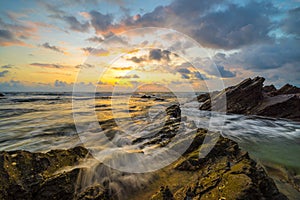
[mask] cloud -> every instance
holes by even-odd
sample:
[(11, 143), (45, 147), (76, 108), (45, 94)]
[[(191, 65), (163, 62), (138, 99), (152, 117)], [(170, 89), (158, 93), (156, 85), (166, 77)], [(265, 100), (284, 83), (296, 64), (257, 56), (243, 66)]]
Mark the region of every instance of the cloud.
[(104, 41), (104, 38), (95, 36), (93, 37), (91, 37), (86, 40), (90, 42), (100, 43)]
[(158, 61), (163, 60), (170, 61), (170, 57), (168, 56), (172, 53), (166, 50), (156, 49), (152, 49), (151, 51), (150, 49), (149, 55), (149, 59), (152, 60), (156, 60)]
[(83, 63), (85, 64), (76, 65), (75, 68), (94, 68), (95, 66), (87, 63)]
[(182, 69), (179, 69), (176, 71), (182, 74), (191, 74), (191, 71), (190, 70), (185, 68), (180, 68)]
[(300, 61), (300, 40), (291, 38), (289, 39), (283, 39), (274, 44), (267, 44), (245, 47), (239, 52), (231, 55), (224, 59), (222, 59), (230, 65), (238, 65), (242, 66), (246, 69), (254, 71), (259, 71), (271, 69), (281, 68), (287, 65), (294, 65), (295, 67), (299, 67)]
[(86, 54), (97, 55), (101, 55), (109, 53), (110, 52), (102, 48), (97, 48), (89, 47), (85, 47), (87, 48), (82, 48), (82, 49)]
[(20, 40), (18, 40), (14, 34), (8, 30), (0, 29), (0, 46), (13, 46), (18, 45), (23, 46), (26, 44)]
[(300, 36), (300, 7), (298, 7), (289, 11), (287, 17), (281, 22), (282, 26), (281, 25), (282, 30), (290, 34), (294, 34), (295, 35)]
[(147, 60), (145, 57), (136, 57), (136, 56), (126, 59), (135, 63), (139, 63), (143, 62)]
[(272, 3), (263, 1), (259, 2), (250, 1), (250, 2), (243, 5), (239, 5), (218, 0), (208, 1), (180, 0), (174, 0), (172, 3), (166, 6), (159, 6), (152, 11), (140, 16), (140, 17), (133, 21), (132, 16), (125, 19), (121, 22), (112, 26), (117, 30), (122, 28), (151, 26), (158, 27), (168, 27), (184, 33), (197, 40), (202, 46), (219, 49), (236, 49), (247, 45), (270, 42), (273, 39), (268, 35), (276, 23), (270, 19), (270, 16), (274, 14), (278, 14), (278, 9), (275, 8)]
[(5, 69), (9, 69), (13, 67), (13, 65), (9, 64), (5, 65), (4, 65), (0, 67), (0, 68)]
[(7, 70), (3, 70), (5, 71), (0, 71), (0, 77), (4, 77), (10, 72)]
[(134, 56), (130, 58), (126, 59), (135, 63), (139, 63), (147, 61), (162, 61), (162, 60), (166, 61), (170, 61), (170, 58), (171, 52), (166, 50), (156, 49), (151, 49), (148, 55), (146, 55), (139, 57)]
[(42, 63), (32, 63), (29, 65), (34, 66), (35, 66), (43, 68), (54, 68), (59, 69), (68, 68), (69, 66), (62, 65), (60, 64), (56, 64)]
[(64, 21), (69, 25), (69, 29), (74, 31), (81, 32), (88, 32), (89, 30), (90, 25), (89, 22), (82, 23), (78, 21), (76, 17), (72, 16), (63, 16), (61, 19)]
[(69, 85), (67, 82), (58, 80), (55, 80), (54, 85), (56, 87), (65, 87)]
[(59, 52), (60, 53), (64, 53), (64, 51), (59, 47), (53, 45), (52, 47), (47, 41), (46, 43), (45, 43), (41, 45), (40, 46), (44, 48), (49, 49), (53, 51)]
[(113, 16), (110, 14), (103, 14), (97, 11), (94, 10), (89, 13), (91, 17), (91, 24), (97, 33), (100, 33), (107, 32), (112, 24), (113, 20)]
[(14, 19), (16, 20), (11, 19), (13, 23), (8, 23), (4, 22), (0, 17), (0, 45), (3, 46), (30, 46), (23, 41), (26, 40), (31, 39), (35, 37), (39, 27), (49, 27), (50, 25), (40, 22), (35, 22), (22, 20)]
[(236, 77), (236, 72), (231, 72), (233, 71), (227, 70), (223, 67), (225, 66), (217, 66), (217, 68), (219, 72), (221, 77), (226, 78), (231, 78)]
[(201, 72), (196, 71), (195, 73), (194, 71), (194, 78), (200, 80), (209, 80), (208, 76), (207, 78), (206, 75), (199, 73)]
[(114, 78), (121, 79), (132, 79), (141, 78), (136, 74), (132, 75), (118, 76)]
[(275, 9), (272, 4), (268, 3), (261, 2), (261, 3), (252, 2), (244, 6), (241, 6), (230, 4), (226, 10), (222, 12), (213, 12), (206, 15), (198, 19), (200, 24), (201, 25), (190, 31), (191, 35), (203, 45), (214, 48), (229, 49), (234, 49), (239, 48), (246, 45), (255, 44), (266, 43), (271, 41), (273, 39), (267, 34), (270, 32), (273, 25), (269, 17), (270, 14), (275, 13)]
[(65, 12), (59, 8), (60, 7), (53, 5), (55, 4), (50, 4), (42, 1), (38, 2), (43, 5), (48, 11), (56, 15), (61, 15), (65, 14)]
[(131, 70), (133, 68), (130, 66), (128, 67), (113, 67), (110, 69), (116, 70), (120, 70), (121, 71), (126, 70), (124, 71), (129, 70)]

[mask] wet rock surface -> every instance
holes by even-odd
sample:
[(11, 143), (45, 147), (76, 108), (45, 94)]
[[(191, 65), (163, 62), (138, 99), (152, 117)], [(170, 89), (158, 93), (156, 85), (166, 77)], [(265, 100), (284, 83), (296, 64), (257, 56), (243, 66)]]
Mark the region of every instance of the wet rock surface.
[(20, 151), (0, 152), (0, 199), (73, 199), (73, 195), (75, 190), (75, 185), (79, 169), (69, 170), (71, 171), (56, 173), (61, 169), (67, 166), (74, 166), (79, 163), (79, 161), (85, 157), (88, 153), (87, 149), (81, 147), (77, 147), (67, 150), (53, 150), (46, 153), (33, 153), (26, 151), (18, 150)]
[[(172, 194), (172, 198), (165, 198), (166, 189), (161, 189), (151, 197), (153, 200), (178, 199), (279, 199), (287, 199), (284, 195), (279, 192), (273, 180), (269, 178), (263, 168), (250, 158), (247, 153), (239, 149), (238, 144), (226, 138), (220, 137), (218, 141), (210, 153), (205, 158), (199, 159), (199, 148), (196, 148), (196, 145), (190, 149), (172, 166), (174, 171), (172, 175), (184, 172), (193, 172), (193, 174), (186, 178), (188, 180), (182, 180), (181, 184), (173, 186), (171, 182), (168, 188)], [(202, 143), (204, 135), (208, 133), (206, 130), (198, 130), (197, 135), (193, 143), (195, 144)]]
[(263, 86), (263, 82), (266, 80), (262, 77), (257, 77), (253, 79), (248, 78), (237, 85), (229, 87), (219, 92), (215, 92), (209, 95), (207, 94), (203, 94), (198, 97), (198, 101), (204, 103), (200, 106), (200, 110), (211, 110), (230, 113), (237, 114), (258, 115), (271, 117), (278, 118), (284, 118), (293, 120), (300, 121), (300, 88), (287, 84), (278, 90), (273, 86)]

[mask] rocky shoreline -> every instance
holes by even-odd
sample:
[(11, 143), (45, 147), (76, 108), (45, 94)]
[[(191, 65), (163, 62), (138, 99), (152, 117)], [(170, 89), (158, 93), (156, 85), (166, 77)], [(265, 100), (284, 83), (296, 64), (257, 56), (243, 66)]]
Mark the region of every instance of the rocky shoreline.
[[(241, 150), (236, 142), (223, 137), (213, 137), (213, 133), (198, 128), (193, 132), (194, 138), (191, 144), (178, 160), (166, 167), (154, 172), (142, 174), (132, 174), (110, 169), (97, 161), (86, 148), (80, 146), (65, 150), (54, 150), (44, 153), (33, 153), (21, 150), (8, 152), (0, 152), (0, 199), (76, 199), (80, 200), (105, 199), (148, 199), (157, 200), (190, 199), (260, 199), (285, 200), (286, 196), (279, 192), (274, 182), (262, 167), (249, 157), (248, 153)], [(168, 119), (165, 126), (158, 134), (148, 138), (148, 143), (143, 139), (139, 141), (143, 146), (152, 145), (159, 145), (162, 149), (176, 134), (180, 134), (179, 123), (182, 119), (179, 105), (173, 105), (167, 109)], [(211, 151), (203, 158), (199, 157), (202, 148), (209, 148), (209, 144), (203, 144), (206, 137), (216, 142)]]
[[(269, 117), (276, 118), (281, 118), (290, 119), (296, 121), (300, 121), (300, 88), (287, 84), (281, 88), (277, 90), (273, 85), (268, 86), (264, 86), (263, 83), (266, 80), (262, 77), (257, 77), (253, 79), (249, 78), (236, 85), (227, 88), (222, 91), (218, 91), (210, 93), (203, 94), (198, 96), (198, 101), (202, 103), (199, 110), (212, 110), (212, 105), (222, 105), (222, 103), (226, 96), (226, 112), (235, 114), (256, 115)], [(224, 110), (219, 109), (218, 106), (214, 106), (217, 108), (213, 111), (219, 111), (224, 112)]]
[[(135, 174), (123, 172), (109, 168), (95, 159), (86, 147), (80, 146), (64, 150), (53, 150), (43, 153), (25, 151), (21, 150), (6, 152), (0, 152), (0, 199), (56, 199), (69, 200), (74, 199), (78, 200), (113, 199), (150, 199), (154, 200), (201, 199), (231, 199), (264, 199), (281, 200), (288, 199), (283, 190), (279, 191), (274, 181), (269, 175), (269, 170), (251, 159), (247, 152), (240, 149), (237, 143), (220, 135), (216, 138), (214, 133), (188, 124), (187, 119), (181, 116), (181, 111), (179, 105), (173, 105), (166, 109), (167, 120), (164, 126), (155, 134), (133, 140), (132, 145), (140, 144), (141, 150), (137, 152), (143, 154), (143, 147), (152, 147), (163, 148), (167, 146), (174, 137), (182, 132), (180, 124), (184, 121), (192, 131), (193, 139), (191, 144), (181, 157), (171, 164), (157, 171), (141, 174)], [(269, 110), (279, 103), (266, 106), (265, 101), (270, 98), (276, 98), (288, 95), (287, 100), (279, 102), (286, 104), (288, 108), (285, 113), (286, 118), (297, 120), (299, 116), (290, 114), (289, 102), (295, 100), (297, 105), (298, 97), (294, 92), (298, 92), (297, 87), (289, 86), (276, 91), (273, 86), (263, 87), (263, 78), (258, 77), (254, 79), (247, 79), (240, 84), (229, 88), (222, 92), (227, 94), (228, 110), (233, 113), (253, 114)], [(202, 94), (198, 99), (203, 102), (202, 109), (209, 110), (208, 104), (211, 100), (208, 94)], [(210, 145), (204, 142), (205, 138), (210, 138), (214, 146), (207, 155), (201, 158), (202, 149), (210, 149)], [(286, 182), (295, 188), (299, 189), (298, 179), (293, 178), (292, 175), (287, 177)], [(116, 126), (114, 122), (99, 123), (105, 130), (105, 126)], [(219, 91), (212, 94), (212, 101), (218, 101)], [(106, 136), (111, 139), (116, 136), (112, 134)], [(242, 95), (248, 96), (241, 100)], [(289, 173), (283, 172), (285, 177)]]
[[(287, 198), (279, 192), (274, 182), (266, 173), (263, 168), (250, 158), (247, 153), (239, 149), (238, 144), (221, 136), (212, 151), (203, 159), (198, 159), (199, 147), (202, 143), (207, 131), (203, 129), (199, 129), (194, 140), (191, 145), (180, 159), (171, 165), (154, 173), (154, 178), (148, 184), (143, 186), (142, 193), (140, 189), (129, 195), (129, 199), (185, 199), (189, 198), (204, 199), (274, 199), (282, 200)], [(88, 154), (88, 150), (81, 146), (66, 150), (53, 150), (46, 153), (31, 153), (27, 151), (0, 152), (0, 180), (1, 182), (0, 199), (116, 199), (113, 190), (110, 190), (110, 183), (96, 186), (94, 185), (79, 194), (76, 190), (77, 177), (84, 168), (79, 165), (88, 157), (92, 157)], [(66, 170), (68, 166), (75, 168), (71, 170)], [(177, 180), (176, 177), (182, 177)]]

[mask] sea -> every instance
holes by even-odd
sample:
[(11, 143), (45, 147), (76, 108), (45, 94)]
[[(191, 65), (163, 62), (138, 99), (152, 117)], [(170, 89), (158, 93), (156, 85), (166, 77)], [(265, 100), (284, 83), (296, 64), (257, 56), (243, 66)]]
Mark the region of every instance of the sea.
[[(188, 121), (192, 121), (197, 128), (206, 128), (212, 131), (219, 132), (221, 136), (227, 137), (237, 142), (241, 148), (249, 152), (250, 156), (267, 166), (289, 172), (296, 176), (300, 175), (300, 164), (299, 160), (300, 148), (300, 123), (284, 119), (277, 119), (261, 117), (219, 113), (199, 110), (200, 104), (195, 97), (199, 94), (183, 93), (160, 93), (156, 92), (127, 94), (98, 93), (92, 94), (79, 93), (75, 94), (64, 92), (56, 93), (30, 92), (32, 93), (5, 93), (5, 97), (0, 99), (0, 151), (25, 150), (33, 152), (44, 152), (54, 149), (65, 149), (80, 145), (84, 145), (88, 148), (102, 150), (108, 147), (99, 135), (109, 136), (114, 133), (116, 148), (128, 148), (137, 135), (146, 135), (153, 130), (159, 128), (169, 106), (176, 104), (180, 105), (182, 116), (187, 116)], [(88, 135), (85, 131), (84, 127), (90, 127)]]

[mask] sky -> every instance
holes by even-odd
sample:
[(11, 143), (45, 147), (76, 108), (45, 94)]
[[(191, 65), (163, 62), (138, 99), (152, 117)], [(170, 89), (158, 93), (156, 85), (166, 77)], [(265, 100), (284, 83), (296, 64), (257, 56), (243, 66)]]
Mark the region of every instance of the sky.
[(225, 0), (196, 1), (192, 0), (147, 0), (143, 1), (135, 0), (67, 0), (63, 1), (15, 0), (0, 0), (0, 92), (17, 91), (72, 91), (74, 86), (84, 91), (88, 90), (109, 91), (113, 90), (132, 91), (142, 86), (148, 90), (158, 91), (163, 90), (186, 91), (191, 90), (200, 91), (215, 90), (238, 83), (248, 77), (262, 76), (266, 78), (265, 84), (273, 84), (278, 88), (287, 83), (300, 86), (300, 0), (278, 1), (259, 0), (255, 1)]

